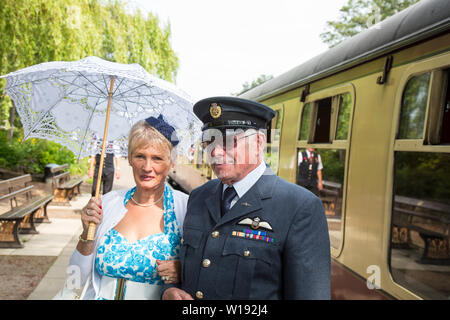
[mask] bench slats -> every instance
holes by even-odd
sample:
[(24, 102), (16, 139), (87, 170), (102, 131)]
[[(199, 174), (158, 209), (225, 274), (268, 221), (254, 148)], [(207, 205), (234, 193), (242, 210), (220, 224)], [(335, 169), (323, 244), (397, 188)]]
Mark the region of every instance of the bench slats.
[[(47, 206), (54, 198), (53, 194), (36, 198), (27, 197), (27, 202), (17, 206), (17, 201), (15, 207), (6, 212), (0, 213), (0, 248), (23, 248), (24, 246), (19, 237), (19, 233), (30, 234), (37, 234), (38, 232), (35, 227), (35, 222), (49, 222), (47, 215)], [(27, 182), (31, 181), (31, 175), (25, 175), (23, 176), (3, 181), (2, 180), (2, 185), (8, 187), (8, 193), (1, 195), (0, 200), (13, 199), (19, 195), (26, 193), (31, 193), (34, 187), (33, 185), (23, 187)], [(12, 187), (22, 186), (22, 188), (12, 192)], [(44, 216), (35, 220), (35, 214), (40, 214)]]
[(24, 175), (16, 177), (2, 181), (0, 181), (0, 190), (11, 188), (19, 186), (23, 186), (25, 183), (33, 181), (30, 174), (25, 174), (27, 175)]
[[(410, 233), (412, 231), (417, 232), (423, 241), (424, 248), (422, 256), (418, 262), (422, 263), (441, 264), (445, 264), (450, 263), (450, 253), (448, 247), (450, 220), (447, 216), (450, 214), (450, 206), (437, 202), (400, 196), (394, 196), (393, 219), (392, 223), (394, 230), (392, 244), (396, 247), (404, 249), (419, 245), (413, 239)], [(400, 230), (407, 230), (405, 232)]]
[(32, 190), (34, 186), (32, 185), (24, 188), (10, 193), (2, 196), (0, 196), (0, 201), (8, 199), (13, 198), (21, 194), (28, 192)]
[(55, 197), (53, 201), (54, 205), (66, 205), (75, 195), (80, 193), (80, 185), (85, 181), (81, 178), (70, 178), (70, 171), (60, 172), (69, 167), (67, 163), (63, 165), (59, 166), (51, 169), (52, 173), (56, 172), (60, 173), (52, 177), (53, 193)]
[(64, 164), (56, 167), (50, 168), (49, 172), (50, 171), (52, 173), (53, 173), (65, 170), (66, 169), (69, 167), (68, 164)]
[(440, 217), (430, 213), (426, 212), (422, 212), (410, 210), (402, 208), (394, 207), (394, 211), (405, 215), (409, 215), (419, 217), (424, 219), (428, 219), (432, 220), (446, 224), (450, 224), (450, 220), (443, 217)]
[(59, 186), (59, 188), (66, 189), (71, 189), (80, 184), (83, 182), (83, 179), (75, 179), (73, 180), (72, 180)]
[(433, 202), (425, 200), (416, 199), (403, 196), (395, 196), (395, 202), (415, 207), (418, 207), (431, 210), (438, 211), (440, 212), (449, 214), (450, 212), (450, 206), (441, 203)]
[(53, 188), (59, 188), (61, 184), (64, 184), (69, 178), (70, 180), (70, 174), (68, 171), (67, 173), (63, 173), (54, 177), (53, 176), (52, 183)]
[(7, 212), (0, 215), (0, 220), (13, 220), (20, 219), (24, 217), (28, 214), (38, 209), (43, 206), (43, 204), (47, 203), (53, 199), (53, 195), (48, 195), (48, 196), (34, 200), (32, 202), (25, 204), (27, 205), (17, 207)]

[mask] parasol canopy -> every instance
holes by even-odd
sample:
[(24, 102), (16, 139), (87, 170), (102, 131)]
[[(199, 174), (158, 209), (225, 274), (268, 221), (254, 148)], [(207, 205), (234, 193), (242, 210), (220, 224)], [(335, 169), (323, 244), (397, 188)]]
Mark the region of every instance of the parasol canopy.
[[(156, 118), (162, 115), (165, 121), (175, 128), (178, 139), (177, 152), (189, 156), (191, 146), (201, 134), (201, 122), (193, 113), (191, 100), (189, 96), (171, 83), (152, 76), (136, 63), (128, 65), (106, 61), (96, 57), (88, 57), (82, 60), (71, 62), (47, 62), (19, 70), (3, 76), (8, 80), (4, 91), (12, 98), (24, 127), (24, 140), (33, 137), (51, 140), (66, 146), (79, 158), (92, 154), (92, 137), (102, 135), (101, 153), (98, 176), (102, 176), (104, 157), (106, 152), (112, 153), (113, 149), (108, 149), (109, 141), (114, 141), (115, 146), (119, 148), (122, 155), (128, 155), (127, 143), (129, 130), (135, 122), (152, 116)], [(90, 223), (87, 239), (94, 240), (96, 224)], [(101, 179), (97, 179), (97, 183), (95, 196), (99, 198), (100, 185)]]
[[(199, 138), (202, 124), (192, 112), (192, 99), (183, 91), (171, 83), (153, 76), (138, 64), (123, 64), (111, 62), (95, 57), (88, 57), (79, 61), (67, 62), (59, 61), (43, 63), (22, 69), (0, 77), (8, 79), (4, 90), (12, 99), (23, 124), (25, 140), (33, 137), (51, 140), (68, 147), (78, 158), (91, 155), (92, 149), (92, 136), (102, 137), (104, 133), (108, 102), (111, 106), (109, 118), (108, 141), (113, 141), (120, 150), (120, 154), (127, 155), (127, 142), (129, 130), (134, 123), (150, 116), (158, 117), (160, 115), (176, 129), (180, 142), (177, 148), (178, 153), (188, 156), (191, 145)], [(106, 152), (112, 152), (111, 148), (106, 148)]]

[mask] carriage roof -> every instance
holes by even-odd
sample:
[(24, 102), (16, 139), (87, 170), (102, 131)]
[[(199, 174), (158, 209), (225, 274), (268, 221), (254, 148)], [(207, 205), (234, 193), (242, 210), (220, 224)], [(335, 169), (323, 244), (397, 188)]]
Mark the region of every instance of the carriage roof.
[(422, 0), (414, 5), (368, 29), (344, 41), (338, 45), (300, 65), (262, 84), (243, 93), (238, 97), (260, 101), (271, 97), (285, 91), (300, 87), (306, 84), (355, 66), (369, 60), (375, 59), (388, 53), (436, 35), (450, 31), (450, 0)]

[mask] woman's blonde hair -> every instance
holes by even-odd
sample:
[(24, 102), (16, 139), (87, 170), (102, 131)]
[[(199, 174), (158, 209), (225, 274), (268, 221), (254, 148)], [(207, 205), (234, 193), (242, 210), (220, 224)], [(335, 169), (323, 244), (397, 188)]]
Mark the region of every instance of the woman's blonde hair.
[(176, 158), (176, 150), (170, 141), (156, 129), (152, 126), (148, 124), (145, 120), (141, 120), (133, 125), (130, 131), (128, 145), (128, 157), (130, 160), (133, 154), (136, 149), (144, 148), (151, 145), (166, 151), (171, 162), (174, 162)]

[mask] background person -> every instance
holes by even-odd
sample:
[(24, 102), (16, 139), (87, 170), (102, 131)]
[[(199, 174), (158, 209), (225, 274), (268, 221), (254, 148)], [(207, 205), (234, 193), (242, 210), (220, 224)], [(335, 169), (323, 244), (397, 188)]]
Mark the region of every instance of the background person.
[[(111, 149), (115, 152), (111, 153), (105, 153), (105, 157), (104, 162), (101, 180), (101, 186), (102, 194), (105, 194), (111, 191), (113, 186), (114, 176), (115, 174), (116, 179), (120, 179), (120, 166), (119, 162), (120, 156), (117, 146), (111, 143), (109, 143), (108, 149)], [(95, 151), (99, 150), (98, 145), (102, 145), (102, 139), (98, 139), (97, 137), (94, 137), (93, 146), (93, 154), (91, 154), (89, 170), (88, 174), (89, 178), (93, 178), (93, 183), (91, 191), (91, 195), (95, 196), (101, 154), (100, 154)]]
[[(69, 265), (80, 267), (83, 284), (89, 276), (92, 280), (84, 299), (159, 299), (162, 282), (171, 283), (179, 281), (179, 270), (180, 266), (178, 258), (183, 223), (188, 196), (181, 192), (174, 190), (165, 183), (168, 172), (174, 165), (176, 154), (174, 148), (179, 141), (169, 140), (174, 130), (160, 115), (159, 119), (152, 117), (137, 123), (132, 127), (129, 137), (129, 148), (128, 161), (133, 170), (136, 186), (130, 190), (115, 190), (103, 196), (101, 202), (95, 198), (91, 199), (82, 212), (81, 218), (83, 226), (83, 231)], [(86, 240), (89, 222), (97, 223), (95, 241)]]
[[(194, 112), (204, 124), (204, 143), (212, 169), (218, 178), (210, 181), (191, 192), (184, 224), (183, 242), (181, 258), (182, 264), (182, 273), (181, 285), (164, 285), (162, 299), (247, 299), (254, 300), (277, 299), (330, 299), (330, 246), (327, 223), (322, 202), (310, 192), (275, 175), (262, 159), (267, 137), (262, 130), (275, 115), (273, 110), (257, 102), (233, 97), (214, 97), (199, 101), (194, 106)], [(217, 134), (207, 134), (211, 130), (222, 131), (223, 139)]]
[(320, 154), (317, 153), (314, 148), (307, 148), (307, 149), (298, 153), (298, 163), (297, 184), (311, 191), (317, 196), (319, 196), (319, 191), (323, 190), (322, 175), (323, 166)]

